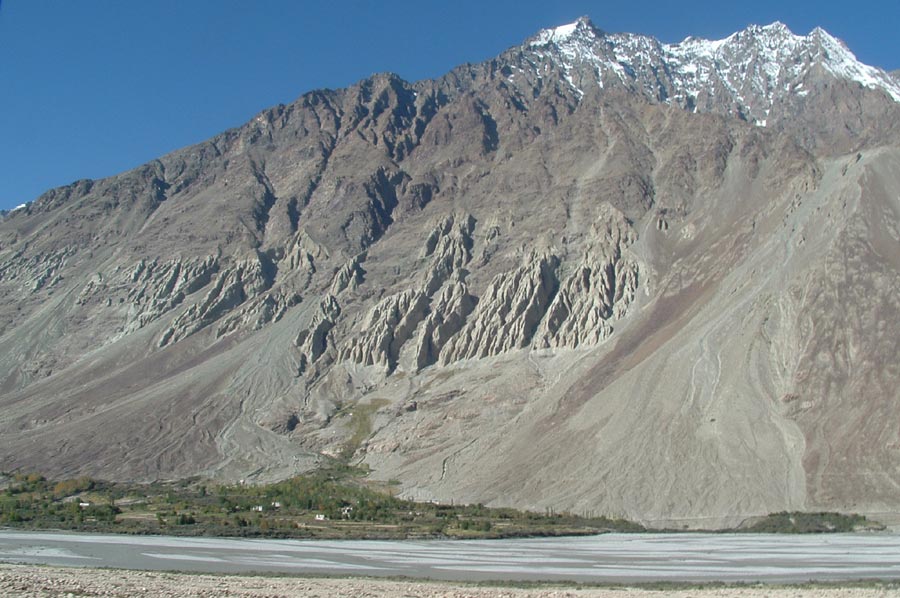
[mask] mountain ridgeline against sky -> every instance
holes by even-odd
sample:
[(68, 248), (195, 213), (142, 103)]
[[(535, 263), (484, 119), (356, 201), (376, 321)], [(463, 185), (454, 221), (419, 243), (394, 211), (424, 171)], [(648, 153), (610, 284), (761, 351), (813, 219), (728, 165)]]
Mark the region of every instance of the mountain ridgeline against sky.
[(779, 510), (848, 510), (866, 513), (900, 513), (900, 395), (900, 83), (896, 75), (859, 63), (844, 45), (819, 28), (803, 38), (780, 24), (752, 27), (717, 42), (693, 38), (670, 46), (640, 35), (606, 34), (585, 20), (544, 31), (486, 63), (458, 67), (440, 79), (412, 83), (381, 73), (345, 89), (312, 91), (291, 104), (265, 110), (245, 125), (117, 176), (58, 188), (0, 218), (0, 468), (144, 481), (200, 475), (224, 479), (271, 480), (307, 471), (335, 458), (369, 465), (375, 478), (399, 480), (403, 495), (414, 498), (602, 513), (659, 524), (711, 527)]

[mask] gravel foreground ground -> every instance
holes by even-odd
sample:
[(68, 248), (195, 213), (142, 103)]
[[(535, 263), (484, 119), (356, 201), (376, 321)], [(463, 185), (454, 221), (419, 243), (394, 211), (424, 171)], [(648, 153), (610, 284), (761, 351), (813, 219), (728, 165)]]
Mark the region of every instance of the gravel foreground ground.
[(217, 597), (265, 598), (324, 597), (383, 598), (549, 598), (716, 598), (720, 597), (771, 598), (866, 598), (900, 596), (900, 587), (856, 587), (838, 588), (752, 586), (669, 589), (656, 590), (624, 587), (577, 589), (550, 586), (531, 589), (471, 586), (448, 583), (360, 579), (224, 576), (155, 572), (44, 567), (40, 566), (0, 564), (0, 596), (5, 598), (108, 597), (124, 598), (141, 597), (163, 598), (185, 597), (208, 598)]

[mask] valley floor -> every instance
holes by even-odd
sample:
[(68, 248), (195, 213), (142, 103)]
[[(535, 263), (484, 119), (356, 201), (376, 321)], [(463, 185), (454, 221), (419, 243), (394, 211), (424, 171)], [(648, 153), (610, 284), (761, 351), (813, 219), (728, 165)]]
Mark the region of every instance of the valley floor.
[(10, 598), (102, 597), (131, 598), (194, 597), (199, 598), (225, 596), (248, 598), (338, 597), (391, 598), (395, 597), (464, 598), (608, 598), (717, 598), (721, 597), (770, 598), (860, 598), (900, 596), (900, 587), (873, 584), (862, 587), (767, 586), (697, 587), (654, 589), (620, 587), (600, 588), (568, 588), (564, 586), (546, 586), (531, 588), (488, 587), (438, 582), (398, 581), (358, 579), (195, 575), (189, 574), (78, 568), (61, 568), (26, 565), (0, 564), (0, 595)]

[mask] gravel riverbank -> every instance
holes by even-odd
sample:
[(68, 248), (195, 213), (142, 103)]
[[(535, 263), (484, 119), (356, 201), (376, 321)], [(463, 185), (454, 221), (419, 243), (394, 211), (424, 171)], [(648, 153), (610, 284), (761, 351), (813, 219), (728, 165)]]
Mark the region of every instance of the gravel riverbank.
[(561, 587), (520, 588), (480, 587), (449, 583), (355, 579), (196, 575), (192, 574), (77, 568), (62, 568), (26, 565), (0, 564), (0, 596), (11, 598), (101, 597), (106, 598), (218, 598), (223, 596), (246, 598), (343, 597), (366, 598), (699, 598), (741, 597), (746, 598), (867, 598), (900, 596), (900, 588), (880, 586), (835, 588), (753, 586), (656, 590), (622, 587), (578, 589)]

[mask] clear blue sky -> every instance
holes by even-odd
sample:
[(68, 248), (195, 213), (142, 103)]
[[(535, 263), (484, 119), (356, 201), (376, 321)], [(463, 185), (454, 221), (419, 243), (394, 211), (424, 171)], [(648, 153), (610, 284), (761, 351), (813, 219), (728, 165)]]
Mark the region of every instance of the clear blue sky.
[(606, 32), (627, 31), (653, 35), (668, 43), (693, 35), (719, 39), (752, 23), (784, 22), (796, 33), (806, 34), (818, 24), (846, 42), (862, 61), (889, 69), (900, 69), (900, 2), (893, 0), (816, 1), (754, 0), (743, 2), (696, 0), (692, 2), (541, 0), (307, 0), (0, 0), (0, 210), (31, 200), (47, 189), (83, 178), (97, 178), (118, 173), (242, 123), (266, 107), (289, 102), (310, 89), (346, 86), (377, 71), (392, 71), (409, 80), (434, 77), (461, 63), (484, 61), (542, 29), (570, 22), (585, 14)]

